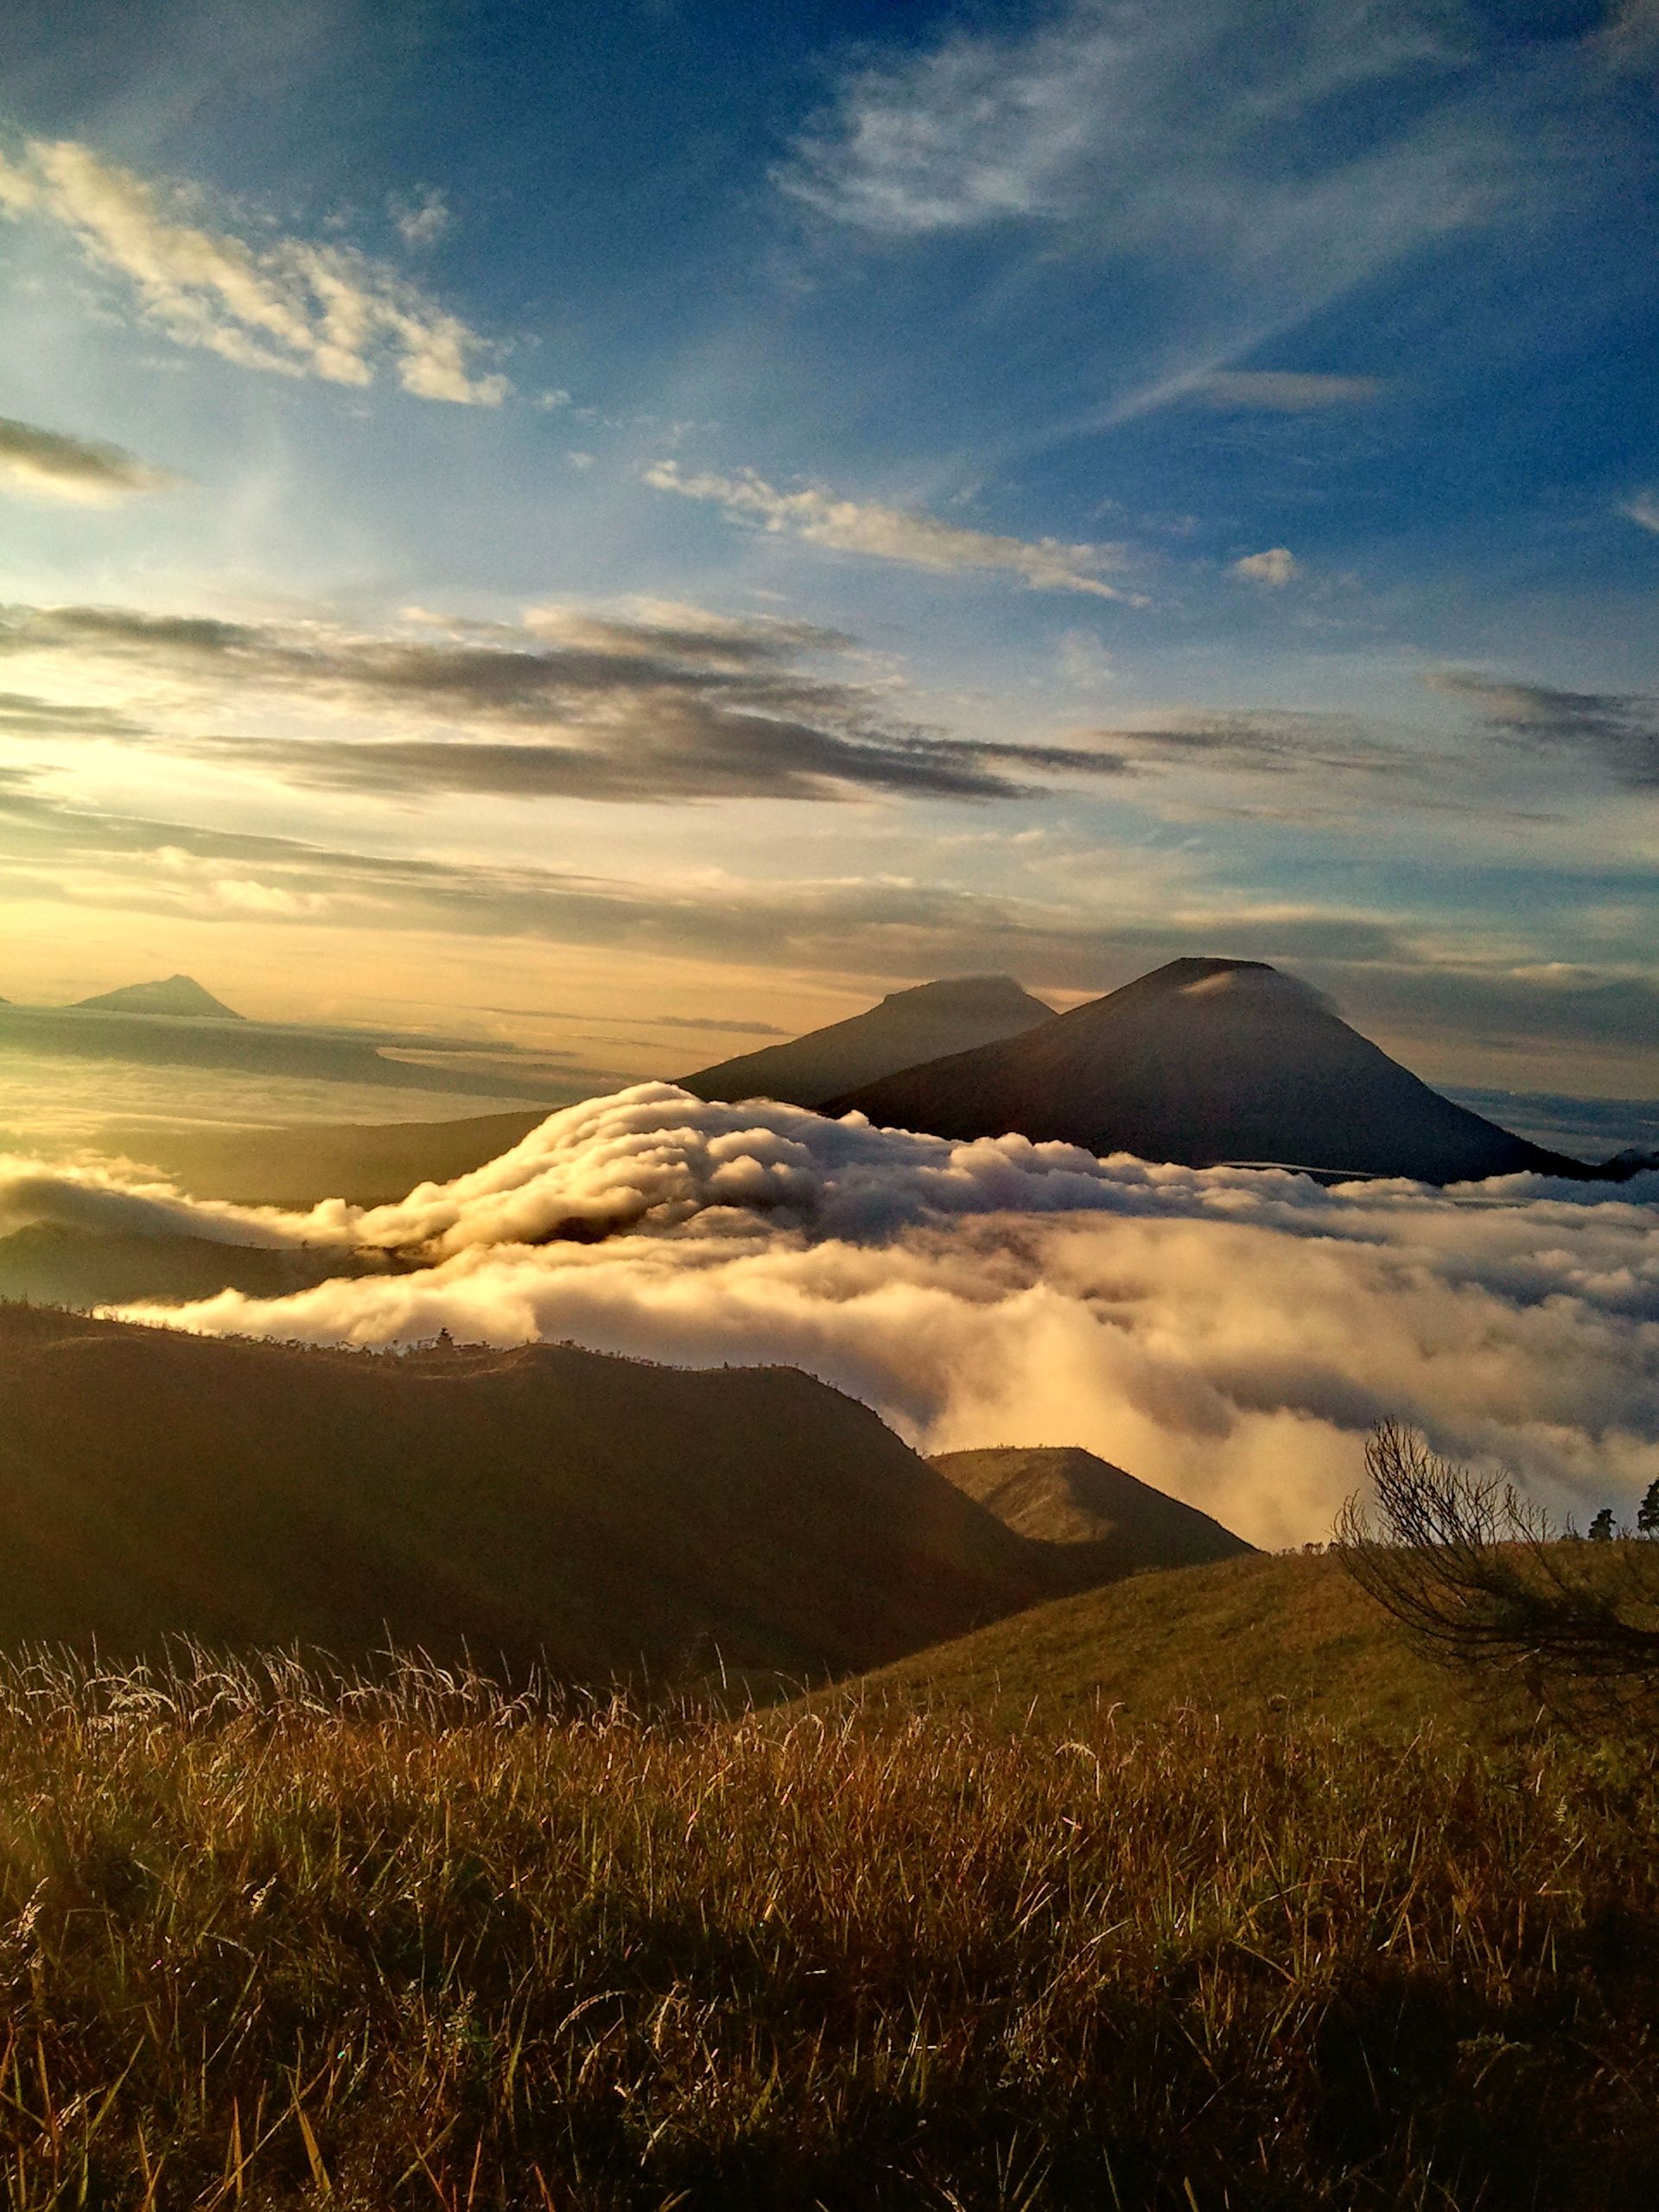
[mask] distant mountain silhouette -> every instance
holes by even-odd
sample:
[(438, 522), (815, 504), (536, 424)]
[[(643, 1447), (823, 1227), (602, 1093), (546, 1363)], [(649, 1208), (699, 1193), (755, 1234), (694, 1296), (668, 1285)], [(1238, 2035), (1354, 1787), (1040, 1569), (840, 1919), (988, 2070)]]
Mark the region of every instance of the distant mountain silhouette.
[(336, 1277), (404, 1272), (405, 1264), (368, 1254), (344, 1255), (334, 1247), (269, 1249), (232, 1244), (183, 1234), (162, 1235), (123, 1234), (51, 1223), (36, 1223), (0, 1237), (0, 1297), (84, 1310), (100, 1306), (154, 1301), (171, 1305), (207, 1299), (229, 1288), (255, 1298), (283, 1297)]
[(933, 1457), (930, 1464), (1020, 1535), (1063, 1548), (1077, 1561), (1090, 1585), (1144, 1569), (1204, 1565), (1244, 1555), (1254, 1548), (1208, 1515), (1154, 1488), (1080, 1447), (1003, 1447), (962, 1451)]
[(1602, 1162), (1599, 1172), (1602, 1176), (1612, 1180), (1624, 1181), (1638, 1175), (1659, 1171), (1659, 1148), (1630, 1146)]
[(554, 1110), (550, 1108), (440, 1121), (162, 1129), (111, 1123), (96, 1134), (95, 1144), (159, 1168), (198, 1198), (303, 1210), (329, 1197), (363, 1205), (395, 1203), (423, 1181), (448, 1181), (481, 1167), (520, 1141)]
[(168, 978), (124, 987), (74, 1002), (77, 1010), (106, 1011), (168, 1016), (240, 1020), (245, 1018), (210, 994), (194, 980), (182, 974)]
[(1048, 1547), (1020, 1537), (913, 1453), (866, 1407), (790, 1369), (681, 1370), (558, 1346), (435, 1349), (399, 1357), (149, 1330), (39, 1308), (0, 1305), (0, 1647), (41, 1642), (129, 1656), (186, 1633), (219, 1648), (302, 1643), (358, 1660), (394, 1643), (521, 1669), (543, 1653), (566, 1678), (584, 1681), (731, 1668), (820, 1678), (893, 1659), (1072, 1586)]
[(842, 1091), (870, 1083), (896, 1070), (1014, 1037), (1054, 1020), (1052, 1010), (1005, 975), (940, 980), (891, 994), (866, 1012), (788, 1041), (715, 1065), (677, 1080), (700, 1098), (729, 1100), (763, 1096), (813, 1109)]
[(1525, 1171), (1586, 1175), (1584, 1166), (1530, 1143), (1441, 1096), (1339, 1019), (1311, 988), (1262, 963), (1217, 958), (1182, 958), (1016, 1038), (922, 1064), (823, 1102), (823, 1112), (863, 1111), (874, 1122), (963, 1140), (1018, 1132), (1034, 1141), (1069, 1141), (1098, 1155), (1121, 1150), (1154, 1161), (1290, 1166), (1328, 1173), (1401, 1176), (1439, 1184)]

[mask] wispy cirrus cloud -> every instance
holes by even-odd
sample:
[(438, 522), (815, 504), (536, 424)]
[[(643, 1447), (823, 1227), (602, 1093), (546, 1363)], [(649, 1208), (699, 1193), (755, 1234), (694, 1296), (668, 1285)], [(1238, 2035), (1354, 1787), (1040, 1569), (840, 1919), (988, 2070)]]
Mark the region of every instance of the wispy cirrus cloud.
[[(903, 720), (886, 690), (808, 665), (808, 656), (843, 654), (851, 640), (809, 624), (735, 620), (670, 605), (626, 620), (558, 606), (530, 609), (524, 625), (457, 625), (447, 632), (423, 615), (423, 635), (351, 633), (313, 625), (257, 624), (107, 607), (0, 607), (0, 655), (74, 666), (112, 665), (158, 694), (145, 741), (155, 748), (265, 772), (292, 784), (407, 799), (442, 792), (651, 803), (761, 798), (823, 801), (874, 793), (971, 800), (1027, 797), (1037, 779), (1118, 775), (1118, 757), (1086, 747), (958, 740)], [(313, 719), (305, 735), (226, 734), (223, 723), (263, 696)], [(89, 728), (86, 735), (124, 738), (128, 732)], [(342, 710), (359, 726), (339, 734)]]
[(1659, 535), (1659, 491), (1647, 490), (1635, 495), (1622, 505), (1620, 511), (1626, 518), (1644, 530)]
[(169, 488), (182, 480), (168, 472), (149, 465), (118, 445), (75, 436), (11, 417), (0, 416), (0, 491), (84, 505), (109, 504), (137, 493)]
[(1014, 574), (1032, 588), (1068, 591), (1143, 605), (1143, 596), (1103, 582), (1096, 571), (1122, 566), (1127, 556), (1122, 545), (1066, 544), (1052, 538), (1032, 541), (953, 524), (922, 512), (839, 497), (817, 487), (782, 492), (747, 468), (729, 475), (685, 471), (673, 460), (648, 465), (644, 480), (657, 489), (715, 505), (734, 518), (836, 550), (941, 572)]
[[(1351, 0), (1276, 17), (1272, 37), (1261, 37), (1246, 0), (1197, 0), (1179, 10), (1157, 10), (1127, 0), (1058, 0), (1012, 29), (952, 29), (931, 42), (855, 65), (843, 74), (827, 108), (801, 133), (775, 180), (785, 194), (839, 225), (895, 239), (952, 232), (1015, 220), (1110, 227), (1115, 242), (1171, 222), (1243, 236), (1285, 219), (1315, 219), (1308, 245), (1321, 251), (1339, 211), (1321, 205), (1332, 176), (1381, 176), (1352, 139), (1332, 137), (1319, 159), (1277, 174), (1264, 155), (1320, 105), (1385, 82), (1432, 85), (1467, 54), (1466, 19), (1451, 0), (1407, 0), (1388, 10)], [(1374, 189), (1366, 233), (1386, 212)]]
[(1268, 709), (1243, 709), (1225, 711), (1182, 710), (1153, 723), (1090, 729), (1090, 741), (1121, 753), (1128, 766), (1158, 766), (1205, 767), (1230, 772), (1280, 774), (1340, 771), (1375, 776), (1397, 775), (1413, 769), (1413, 757), (1382, 742), (1351, 715)]
[(250, 369), (354, 386), (370, 385), (383, 366), (413, 396), (461, 404), (498, 405), (510, 389), (505, 376), (476, 369), (486, 341), (391, 267), (345, 245), (280, 236), (261, 245), (189, 219), (181, 197), (107, 162), (79, 142), (35, 140), (16, 159), (0, 156), (0, 214), (56, 226), (68, 233), (87, 262), (130, 285), (138, 314), (181, 346), (203, 348)]
[[(987, 287), (988, 310), (1030, 299), (1060, 270), (1083, 296), (1103, 265), (1139, 265), (1146, 279), (1135, 344), (1103, 362), (1102, 391), (1010, 446), (1023, 451), (1192, 401), (1297, 413), (1377, 397), (1372, 378), (1236, 368), (1380, 272), (1454, 234), (1498, 221), (1573, 156), (1544, 118), (1517, 129), (1513, 58), (1496, 51), (1461, 0), (1333, 0), (1274, 10), (1269, 29), (1252, 0), (1197, 0), (1160, 10), (1139, 0), (1041, 0), (1014, 16), (988, 10), (926, 38), (862, 48), (773, 175), (778, 190), (810, 219), (816, 236), (895, 254), (979, 238), (988, 269), (1024, 280)], [(1064, 327), (1066, 302), (1057, 296), (1051, 315)]]
[(1385, 379), (1372, 376), (1280, 371), (1217, 371), (1200, 376), (1187, 388), (1192, 399), (1218, 410), (1255, 410), (1290, 414), (1317, 413), (1337, 408), (1369, 404), (1382, 397), (1388, 388)]
[(1659, 789), (1659, 696), (1644, 694), (1586, 693), (1501, 679), (1465, 670), (1433, 672), (1426, 680), (1436, 690), (1469, 702), (1485, 721), (1512, 741), (1531, 747), (1596, 760), (1628, 787), (1642, 790)]

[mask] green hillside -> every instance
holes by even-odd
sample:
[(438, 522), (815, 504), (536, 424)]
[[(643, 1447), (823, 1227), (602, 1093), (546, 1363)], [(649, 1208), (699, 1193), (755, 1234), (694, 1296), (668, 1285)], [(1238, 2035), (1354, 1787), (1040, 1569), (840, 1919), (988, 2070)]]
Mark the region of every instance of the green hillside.
[(1066, 1548), (1079, 1567), (1077, 1586), (1090, 1586), (1142, 1568), (1195, 1566), (1249, 1554), (1254, 1548), (1208, 1515), (1149, 1485), (1086, 1450), (1077, 1446), (998, 1446), (934, 1455), (931, 1463), (955, 1485), (1022, 1535)]
[(1188, 1707), (1243, 1730), (1278, 1718), (1331, 1720), (1409, 1732), (1428, 1719), (1456, 1721), (1470, 1709), (1470, 1684), (1419, 1654), (1331, 1555), (1255, 1555), (1211, 1566), (1143, 1574), (1047, 1604), (887, 1668), (833, 1694), (836, 1700), (861, 1698), (875, 1708), (918, 1706), (1052, 1729), (1084, 1726), (1096, 1713), (1117, 1706), (1128, 1719), (1156, 1719)]

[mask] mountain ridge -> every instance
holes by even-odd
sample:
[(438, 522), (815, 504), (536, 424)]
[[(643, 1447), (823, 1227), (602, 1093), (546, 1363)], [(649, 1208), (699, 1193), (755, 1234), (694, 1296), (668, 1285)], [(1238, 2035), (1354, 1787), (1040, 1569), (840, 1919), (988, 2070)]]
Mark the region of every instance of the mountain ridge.
[(1317, 991), (1265, 963), (1187, 956), (1053, 1019), (1033, 1032), (918, 1065), (824, 1101), (823, 1113), (861, 1112), (873, 1122), (961, 1141), (1010, 1134), (1200, 1167), (1230, 1165), (1284, 1166), (1338, 1177), (1372, 1175), (1444, 1183), (1523, 1172), (1586, 1176), (1586, 1165), (1530, 1143), (1440, 1095), (1342, 1020)]
[(816, 1109), (829, 1095), (931, 1058), (1014, 1036), (1053, 1020), (1053, 1010), (1006, 975), (938, 979), (890, 994), (861, 1013), (785, 1042), (729, 1058), (677, 1079), (683, 1088), (706, 1100), (765, 1096)]

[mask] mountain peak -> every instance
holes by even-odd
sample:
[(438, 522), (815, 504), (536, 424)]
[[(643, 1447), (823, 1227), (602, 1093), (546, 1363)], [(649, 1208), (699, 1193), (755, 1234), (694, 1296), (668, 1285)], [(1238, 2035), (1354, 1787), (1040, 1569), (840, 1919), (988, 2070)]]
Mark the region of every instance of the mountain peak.
[(780, 1045), (718, 1064), (681, 1078), (684, 1087), (703, 1098), (736, 1099), (765, 1096), (814, 1109), (832, 1096), (918, 1063), (1006, 1039), (1053, 1020), (1053, 1010), (1006, 976), (982, 975), (939, 979), (893, 992), (859, 1014)]
[(887, 994), (879, 1003), (883, 1007), (963, 1012), (1012, 1010), (1021, 1014), (1028, 1014), (1033, 1001), (1014, 978), (1006, 975), (976, 975), (933, 980)]
[(1576, 1165), (1518, 1138), (1437, 1094), (1345, 1023), (1316, 989), (1262, 962), (1185, 957), (1014, 1038), (924, 1063), (835, 1096), (823, 1111), (861, 1111), (876, 1122), (964, 1141), (1008, 1134), (1203, 1167), (1225, 1163), (1293, 1166), (1338, 1176), (1365, 1173), (1448, 1183), (1525, 1171), (1571, 1173)]
[(192, 1018), (245, 1019), (186, 975), (177, 974), (167, 978), (123, 987), (74, 1002), (77, 1009)]

